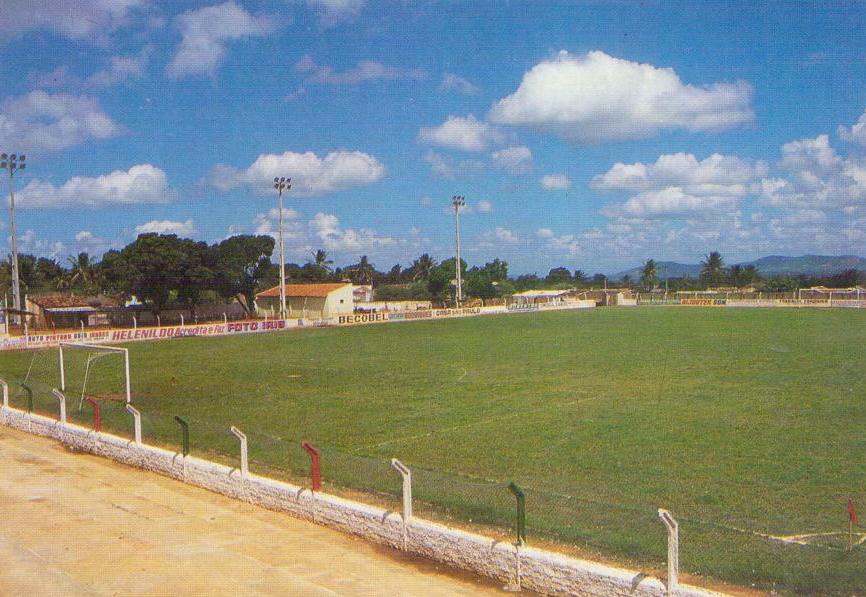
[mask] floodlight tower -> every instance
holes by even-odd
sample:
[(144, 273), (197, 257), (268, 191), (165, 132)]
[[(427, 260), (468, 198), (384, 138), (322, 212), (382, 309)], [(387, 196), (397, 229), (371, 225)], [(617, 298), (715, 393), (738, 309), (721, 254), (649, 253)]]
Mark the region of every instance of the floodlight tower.
[(280, 315), (281, 319), (286, 319), (285, 270), (285, 262), (283, 232), (283, 208), (282, 197), (283, 191), (287, 191), (291, 189), (291, 178), (281, 177), (274, 177), (274, 189), (278, 191), (279, 228), (279, 232), (278, 236), (279, 240), (280, 264), (279, 263), (280, 279)]
[(456, 252), (456, 261), (455, 265), (456, 273), (456, 295), (455, 302), (458, 309), (462, 300), (462, 279), (460, 251), (460, 238), (459, 217), (460, 209), (465, 206), (465, 197), (456, 195), (452, 197), (452, 203), (455, 213), (455, 230)]
[(1, 153), (0, 156), (0, 168), (8, 170), (9, 174), (10, 204), (10, 227), (11, 249), (12, 286), (13, 302), (13, 308), (16, 312), (13, 319), (16, 323), (20, 322), (21, 301), (19, 275), (15, 218), (14, 183), (14, 177), (15, 171), (26, 169), (26, 155), (21, 155)]

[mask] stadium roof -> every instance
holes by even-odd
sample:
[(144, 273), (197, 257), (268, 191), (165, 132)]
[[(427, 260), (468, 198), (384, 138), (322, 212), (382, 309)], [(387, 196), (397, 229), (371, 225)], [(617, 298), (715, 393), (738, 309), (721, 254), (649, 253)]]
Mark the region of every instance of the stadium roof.
[[(326, 297), (335, 291), (351, 285), (347, 283), (321, 283), (317, 284), (285, 284), (286, 297)], [(256, 295), (258, 297), (279, 297), (279, 284)]]
[(525, 297), (529, 298), (540, 297), (556, 297), (568, 294), (574, 292), (576, 289), (560, 289), (558, 290), (528, 290), (514, 294), (515, 297)]

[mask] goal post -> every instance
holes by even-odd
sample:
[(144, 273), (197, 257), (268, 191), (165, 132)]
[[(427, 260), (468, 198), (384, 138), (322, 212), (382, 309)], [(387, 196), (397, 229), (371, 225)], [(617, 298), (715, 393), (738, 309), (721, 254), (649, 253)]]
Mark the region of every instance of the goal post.
[(82, 400), (92, 364), (100, 358), (114, 354), (122, 355), (124, 365), (125, 401), (127, 405), (131, 403), (130, 367), (128, 349), (103, 345), (69, 342), (60, 342), (58, 348), (60, 387), (61, 392), (65, 392), (67, 384), (67, 360), (63, 350), (83, 350), (88, 352), (83, 374), (82, 387)]

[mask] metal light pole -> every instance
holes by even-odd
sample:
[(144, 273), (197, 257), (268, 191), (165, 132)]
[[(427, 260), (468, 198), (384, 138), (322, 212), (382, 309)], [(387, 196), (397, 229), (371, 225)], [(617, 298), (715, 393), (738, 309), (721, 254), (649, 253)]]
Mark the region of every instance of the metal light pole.
[(22, 307), (21, 302), (16, 234), (15, 219), (14, 184), (14, 173), (18, 170), (22, 170), (26, 168), (26, 156), (13, 154), (9, 155), (3, 152), (0, 156), (0, 168), (9, 170), (10, 204), (11, 259), (12, 279), (13, 308), (16, 312), (13, 318), (16, 323), (20, 323), (20, 312)]
[(282, 193), (291, 189), (291, 178), (281, 177), (274, 177), (274, 189), (278, 191), (279, 229), (279, 243), (280, 261), (279, 265), (280, 275), (280, 318), (285, 320), (286, 316), (285, 272), (285, 262), (283, 232), (283, 214)]
[(456, 261), (455, 265), (456, 273), (456, 297), (455, 302), (458, 309), (462, 300), (462, 279), (460, 251), (460, 239), (459, 216), (460, 209), (465, 205), (465, 197), (456, 195), (452, 197), (452, 202), (455, 212), (455, 229), (456, 251)]

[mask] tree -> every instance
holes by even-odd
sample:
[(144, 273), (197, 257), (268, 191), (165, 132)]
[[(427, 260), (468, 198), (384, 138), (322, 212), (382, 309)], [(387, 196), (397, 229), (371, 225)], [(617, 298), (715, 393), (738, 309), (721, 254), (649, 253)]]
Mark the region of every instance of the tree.
[(586, 273), (579, 269), (574, 271), (573, 277), (573, 281), (574, 281), (576, 285), (581, 285), (586, 283), (588, 279)]
[(346, 271), (354, 284), (363, 285), (372, 285), (374, 277), (377, 273), (374, 265), (368, 262), (368, 258), (365, 254), (361, 258), (358, 264), (353, 265), (346, 268)]
[(605, 286), (607, 281), (607, 276), (601, 273), (597, 273), (592, 276), (591, 282), (593, 286)]
[(96, 265), (87, 252), (81, 252), (76, 256), (67, 258), (70, 268), (68, 280), (70, 287), (80, 289), (89, 294), (96, 291), (95, 285), (96, 281)]
[(214, 287), (215, 268), (216, 266), (215, 251), (204, 242), (196, 242), (190, 239), (179, 239), (183, 253), (183, 265), (178, 280), (178, 285), (176, 291), (178, 302), (188, 308), (195, 317), (196, 307), (201, 301), (202, 293)]
[(558, 267), (550, 270), (545, 280), (547, 283), (554, 284), (570, 283), (572, 280), (572, 276), (570, 270), (564, 267)]
[(236, 235), (221, 242), (213, 249), (215, 275), (214, 280), (214, 287), (218, 294), (225, 299), (236, 298), (248, 314), (252, 313), (255, 294), (262, 282), (272, 276), (275, 268), (270, 259), (273, 252), (275, 243), (271, 236)]
[(312, 253), (313, 257), (312, 263), (316, 269), (320, 270), (322, 274), (322, 278), (327, 277), (327, 273), (332, 271), (331, 265), (333, 265), (333, 260), (329, 259), (327, 252), (323, 249), (319, 249)]
[(152, 312), (157, 315), (167, 306), (173, 293), (179, 290), (185, 275), (185, 270), (189, 262), (186, 243), (174, 235), (164, 235), (153, 233), (140, 234), (135, 241), (124, 248), (115, 259), (113, 256), (108, 266), (117, 269), (110, 274), (126, 291), (150, 303)]
[(650, 291), (654, 289), (657, 285), (658, 280), (657, 275), (657, 267), (656, 263), (653, 259), (649, 259), (644, 265), (641, 271), (641, 284), (646, 290)]
[(508, 279), (508, 263), (496, 257), (492, 262), (486, 263), (482, 269), (491, 281), (504, 281)]
[(725, 276), (724, 262), (719, 252), (714, 251), (705, 257), (705, 260), (701, 262), (702, 269), (700, 274), (702, 282), (711, 286), (717, 286), (721, 284)]
[(425, 253), (415, 260), (407, 271), (407, 272), (411, 272), (411, 278), (413, 281), (422, 280), (428, 280), (432, 271), (436, 266), (436, 262), (429, 254)]

